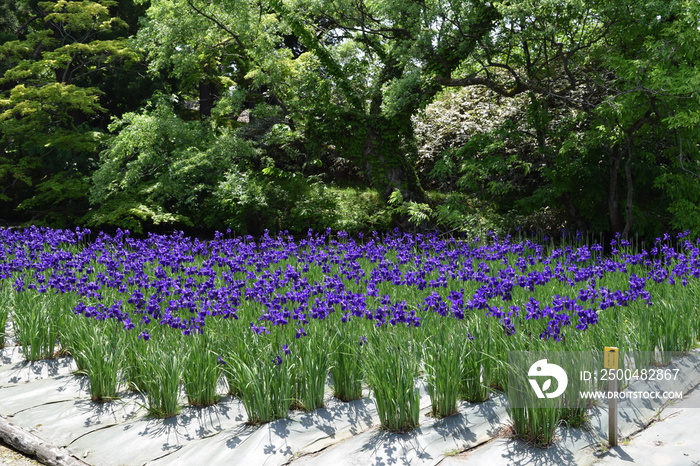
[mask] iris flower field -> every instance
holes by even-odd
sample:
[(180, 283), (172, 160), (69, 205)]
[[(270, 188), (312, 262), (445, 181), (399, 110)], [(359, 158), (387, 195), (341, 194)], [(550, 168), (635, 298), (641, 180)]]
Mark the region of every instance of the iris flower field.
[[(19, 343), (27, 361), (72, 355), (80, 375), (88, 376), (92, 401), (109, 402), (132, 390), (143, 394), (149, 415), (165, 418), (177, 414), (184, 405), (207, 406), (219, 402), (222, 386), (242, 402), (251, 425), (286, 417), (291, 410), (312, 410), (323, 407), (328, 388), (342, 402), (358, 399), (369, 393), (376, 403), (382, 428), (404, 433), (417, 427), (419, 407), (418, 381), (427, 383), (434, 417), (455, 415), (459, 401), (481, 402), (509, 387), (508, 353), (514, 351), (588, 351), (610, 346), (646, 354), (688, 351), (696, 346), (700, 329), (700, 243), (686, 233), (658, 238), (651, 247), (643, 248), (618, 237), (605, 246), (565, 233), (555, 241), (507, 237), (465, 238), (399, 232), (351, 237), (343, 232), (310, 232), (302, 239), (286, 234), (238, 237), (218, 232), (211, 241), (192, 238), (180, 233), (133, 238), (128, 231), (93, 234), (86, 229), (58, 230), (36, 227), (20, 230), (0, 229), (0, 345)], [(550, 409), (510, 408), (515, 435), (543, 446), (551, 442), (554, 428), (562, 420), (585, 422), (585, 409), (560, 406)]]

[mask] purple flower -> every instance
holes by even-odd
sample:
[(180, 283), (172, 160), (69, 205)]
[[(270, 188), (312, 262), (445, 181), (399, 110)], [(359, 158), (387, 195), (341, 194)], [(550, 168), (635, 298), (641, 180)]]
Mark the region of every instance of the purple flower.
[(252, 323), (254, 322), (250, 322), (250, 329), (258, 335), (267, 334), (271, 333), (267, 329), (266, 327), (262, 326), (257, 326)]

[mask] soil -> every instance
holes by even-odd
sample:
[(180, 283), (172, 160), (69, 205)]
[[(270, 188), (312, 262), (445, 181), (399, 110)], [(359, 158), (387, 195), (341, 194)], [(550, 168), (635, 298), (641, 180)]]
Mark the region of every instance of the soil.
[(42, 464), (14, 450), (6, 444), (0, 440), (0, 466), (40, 466)]

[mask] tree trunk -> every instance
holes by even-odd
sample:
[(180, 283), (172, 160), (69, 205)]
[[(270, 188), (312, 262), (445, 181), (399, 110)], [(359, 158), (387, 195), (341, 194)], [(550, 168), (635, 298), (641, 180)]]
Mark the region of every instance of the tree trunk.
[(633, 209), (634, 187), (632, 175), (632, 162), (634, 151), (632, 136), (628, 133), (627, 138), (627, 156), (625, 164), (625, 177), (627, 188), (626, 206), (625, 225), (623, 232), (623, 237), (628, 238), (633, 222)]
[(215, 102), (215, 87), (211, 80), (206, 77), (199, 82), (199, 112), (201, 118), (209, 118)]
[(577, 230), (581, 231), (585, 231), (588, 229), (586, 223), (583, 219), (583, 217), (580, 213), (578, 208), (572, 197), (570, 192), (565, 192), (562, 197), (565, 204), (567, 208), (569, 216), (576, 225)]
[(365, 167), (373, 185), (383, 199), (387, 200), (393, 191), (398, 189), (401, 193), (404, 200), (422, 203), (426, 201), (425, 193), (421, 186), (414, 168), (407, 156), (408, 148), (406, 143), (402, 141), (401, 132), (393, 123), (386, 118), (378, 116), (368, 118), (367, 130), (363, 145), (363, 156)]
[[(609, 169), (608, 192), (608, 197), (607, 201), (608, 207), (608, 213), (611, 232), (614, 233), (621, 232), (622, 228), (622, 223), (619, 210), (619, 170), (622, 156), (618, 154), (613, 154), (611, 157), (611, 163)], [(609, 152), (613, 152), (612, 148)]]

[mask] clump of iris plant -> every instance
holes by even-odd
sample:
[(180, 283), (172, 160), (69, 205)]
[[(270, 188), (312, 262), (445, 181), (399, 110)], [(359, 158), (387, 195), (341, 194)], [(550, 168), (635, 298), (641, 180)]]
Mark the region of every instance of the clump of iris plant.
[[(266, 232), (262, 237), (230, 237), (219, 232), (209, 241), (186, 237), (182, 232), (136, 239), (125, 229), (111, 235), (81, 230), (0, 229), (0, 293), (6, 306), (0, 310), (0, 333), (4, 332), (3, 315), (7, 315), (27, 359), (49, 358), (59, 351), (69, 351), (91, 378), (113, 369), (89, 363), (89, 346), (77, 347), (72, 326), (81, 319), (120, 337), (102, 346), (117, 345), (122, 356), (116, 382), (144, 393), (149, 412), (162, 417), (175, 414), (183, 401), (196, 406), (215, 403), (222, 370), (231, 394), (241, 399), (253, 424), (287, 416), (290, 408), (311, 410), (323, 405), (328, 372), (335, 396), (343, 400), (358, 399), (367, 385), (380, 410), (384, 427), (403, 432), (417, 426), (416, 384), (422, 376), (428, 383), (435, 417), (455, 412), (456, 400), (483, 401), (494, 391), (508, 389), (507, 353), (532, 349), (579, 351), (611, 345), (632, 353), (636, 366), (668, 362), (651, 360), (653, 355), (689, 350), (697, 341), (700, 322), (696, 304), (700, 291), (700, 243), (685, 234), (659, 237), (649, 249), (642, 249), (619, 236), (606, 246), (588, 243), (575, 235), (562, 235), (558, 243), (492, 235), (478, 239), (450, 238), (436, 234), (372, 233), (354, 238), (342, 232), (309, 232), (304, 238)], [(518, 431), (532, 438), (540, 438), (538, 425), (551, 427), (560, 413), (522, 414)], [(381, 381), (388, 376), (400, 381), (390, 387)]]

